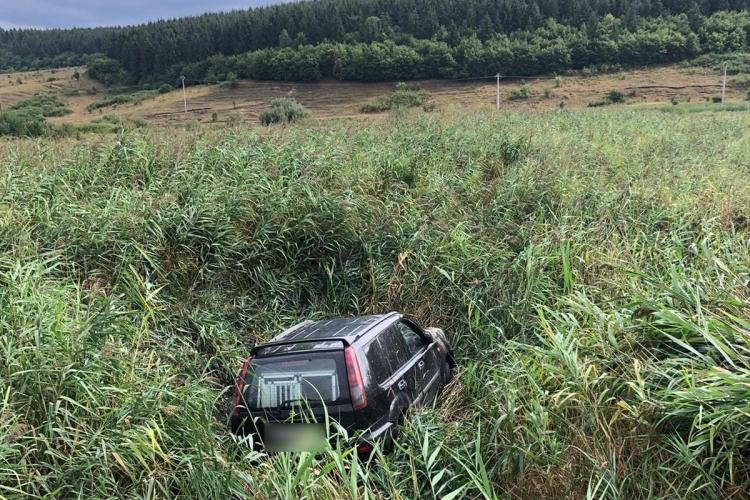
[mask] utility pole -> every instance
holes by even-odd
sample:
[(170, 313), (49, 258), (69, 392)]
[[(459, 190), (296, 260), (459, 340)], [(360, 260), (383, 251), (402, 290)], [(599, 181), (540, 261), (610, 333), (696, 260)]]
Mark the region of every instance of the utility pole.
[(181, 78), (183, 94), (184, 107), (184, 111), (186, 114), (188, 110), (187, 107), (186, 95), (185, 82), (186, 77), (184, 76), (179, 77)]
[(496, 75), (497, 84), (496, 97), (496, 108), (498, 112), (500, 109), (500, 77), (499, 73), (497, 74)]
[(725, 63), (724, 66), (724, 71), (722, 89), (722, 105), (725, 104), (726, 91), (727, 77), (729, 63)]

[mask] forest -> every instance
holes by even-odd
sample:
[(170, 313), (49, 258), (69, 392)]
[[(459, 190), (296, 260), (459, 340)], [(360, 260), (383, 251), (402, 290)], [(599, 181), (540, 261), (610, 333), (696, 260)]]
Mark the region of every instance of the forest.
[(193, 83), (213, 82), (239, 77), (275, 80), (312, 81), (324, 78), (364, 81), (475, 77), (494, 73), (530, 75), (590, 67), (627, 66), (679, 61), (704, 53), (745, 50), (750, 38), (749, 0), (456, 0), (318, 0), (156, 22), (141, 26), (59, 30), (0, 30), (0, 70), (21, 70), (89, 64), (92, 76), (106, 83), (132, 84), (165, 82), (173, 83), (183, 74)]

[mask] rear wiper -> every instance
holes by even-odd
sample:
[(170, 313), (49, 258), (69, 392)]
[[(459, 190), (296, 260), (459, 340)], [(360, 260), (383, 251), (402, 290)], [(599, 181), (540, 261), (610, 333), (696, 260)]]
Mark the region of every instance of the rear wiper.
[(283, 401), (279, 404), (278, 408), (283, 408), (290, 407), (296, 403), (308, 403), (312, 402), (319, 403), (323, 403), (325, 400), (314, 398), (306, 398), (302, 399), (288, 399)]

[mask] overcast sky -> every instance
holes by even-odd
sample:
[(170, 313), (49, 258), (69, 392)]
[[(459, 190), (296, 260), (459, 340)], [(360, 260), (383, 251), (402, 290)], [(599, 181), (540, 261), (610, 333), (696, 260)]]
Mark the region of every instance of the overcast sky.
[(138, 24), (154, 20), (179, 17), (197, 14), (255, 7), (277, 3), (281, 3), (286, 0), (66, 0), (0, 0), (0, 28), (37, 27), (43, 28), (107, 26)]

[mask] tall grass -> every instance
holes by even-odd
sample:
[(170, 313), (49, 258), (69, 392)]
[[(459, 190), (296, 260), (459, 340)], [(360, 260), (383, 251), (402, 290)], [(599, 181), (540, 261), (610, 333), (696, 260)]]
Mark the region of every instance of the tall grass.
[[(0, 496), (101, 497), (411, 498), (590, 497), (728, 497), (748, 491), (750, 370), (750, 218), (750, 118), (742, 113), (677, 115), (620, 109), (507, 115), (458, 113), (368, 124), (339, 123), (271, 129), (200, 130), (194, 133), (139, 129), (97, 141), (3, 140), (0, 148)], [(396, 450), (361, 463), (343, 442), (320, 456), (286, 454), (264, 457), (227, 432), (231, 380), (248, 348), (301, 318), (386, 311), (400, 309), (423, 323), (447, 329), (457, 350), (457, 376), (436, 407), (409, 415)]]

